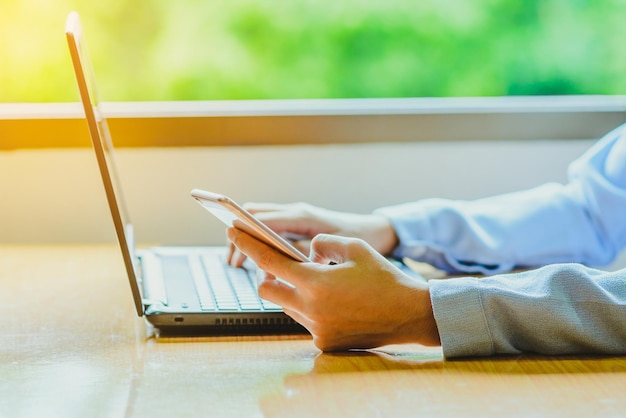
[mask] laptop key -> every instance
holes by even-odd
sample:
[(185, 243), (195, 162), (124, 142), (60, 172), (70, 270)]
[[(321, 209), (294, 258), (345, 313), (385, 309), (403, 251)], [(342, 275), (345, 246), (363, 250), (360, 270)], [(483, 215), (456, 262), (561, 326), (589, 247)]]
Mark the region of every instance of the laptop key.
[(262, 299), (261, 300), (262, 305), (265, 310), (274, 310), (278, 311), (282, 310), (282, 307), (272, 302)]
[(239, 310), (239, 304), (225, 270), (226, 266), (217, 256), (212, 256), (206, 255), (202, 257), (202, 264), (209, 281), (209, 285), (213, 293), (219, 309), (235, 310)]
[(253, 283), (255, 279), (250, 277), (251, 272), (245, 269), (239, 268), (229, 268), (228, 271), (230, 277), (242, 310), (263, 310), (262, 305), (255, 286)]
[(207, 282), (204, 269), (199, 258), (195, 256), (189, 256), (189, 263), (195, 287), (198, 294), (199, 303), (202, 310), (217, 310), (217, 306), (213, 295)]

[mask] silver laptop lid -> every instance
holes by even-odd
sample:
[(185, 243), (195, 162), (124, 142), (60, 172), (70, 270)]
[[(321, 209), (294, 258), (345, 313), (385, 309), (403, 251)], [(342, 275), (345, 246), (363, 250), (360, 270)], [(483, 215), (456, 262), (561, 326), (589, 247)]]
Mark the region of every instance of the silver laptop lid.
[(118, 240), (122, 253), (132, 292), (136, 310), (139, 316), (143, 316), (143, 308), (142, 297), (137, 280), (138, 274), (134, 260), (134, 243), (132, 227), (121, 190), (114, 159), (112, 142), (106, 119), (98, 109), (98, 99), (95, 86), (95, 79), (85, 42), (78, 12), (71, 12), (68, 16), (66, 22), (66, 34), (73, 66), (87, 122), (90, 135), (95, 153)]

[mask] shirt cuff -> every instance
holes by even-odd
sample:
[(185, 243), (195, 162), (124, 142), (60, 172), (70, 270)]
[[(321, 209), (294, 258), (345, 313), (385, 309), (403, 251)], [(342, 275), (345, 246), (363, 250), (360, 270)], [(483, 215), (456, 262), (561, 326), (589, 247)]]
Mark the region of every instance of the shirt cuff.
[(421, 202), (413, 202), (404, 204), (376, 209), (374, 213), (384, 216), (390, 221), (398, 238), (398, 245), (393, 252), (393, 256), (398, 259), (406, 257), (416, 260), (423, 261), (431, 261), (425, 259), (429, 250), (433, 246), (432, 239), (433, 233), (430, 220), (430, 213)]
[(429, 281), (431, 300), (432, 306), (440, 337), (443, 353), (445, 358), (472, 356), (487, 356), (495, 354), (492, 339), (484, 312), (480, 295), (478, 279), (469, 277)]

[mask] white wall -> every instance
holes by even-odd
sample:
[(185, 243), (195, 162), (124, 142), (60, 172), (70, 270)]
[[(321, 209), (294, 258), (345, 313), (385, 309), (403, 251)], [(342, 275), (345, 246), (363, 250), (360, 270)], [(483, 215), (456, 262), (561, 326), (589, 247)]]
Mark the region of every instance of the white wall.
[[(338, 210), (367, 212), (379, 206), (427, 197), (469, 199), (530, 187), (548, 181), (564, 181), (567, 164), (586, 150), (593, 141), (582, 140), (552, 141), (420, 142), (416, 143), (269, 147), (122, 149), (116, 153), (131, 216), (135, 225), (138, 243), (181, 244), (224, 244), (224, 227), (196, 204), (189, 196), (189, 191), (196, 187), (226, 194), (239, 201), (308, 202)], [(0, 216), (2, 220), (0, 243), (114, 242), (113, 230), (95, 160), (90, 149), (47, 149), (43, 150), (20, 150), (0, 153)]]

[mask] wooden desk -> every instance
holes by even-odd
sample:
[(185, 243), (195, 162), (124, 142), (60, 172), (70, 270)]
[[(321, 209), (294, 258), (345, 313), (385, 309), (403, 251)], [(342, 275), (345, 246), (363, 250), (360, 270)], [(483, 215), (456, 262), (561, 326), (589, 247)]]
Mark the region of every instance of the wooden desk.
[(525, 417), (613, 417), (626, 415), (626, 358), (586, 357), (551, 358), (528, 356), (443, 362), (440, 350), (418, 346), (394, 346), (374, 351), (322, 355), (307, 337), (270, 337), (158, 339), (147, 337), (145, 324), (135, 316), (119, 253), (115, 246), (4, 246), (0, 248), (0, 295), (2, 318), (0, 337), (0, 416), (71, 417), (319, 417), (413, 417), (464, 416)]

